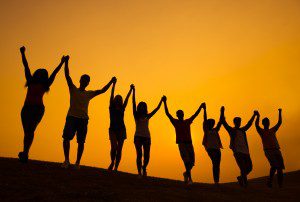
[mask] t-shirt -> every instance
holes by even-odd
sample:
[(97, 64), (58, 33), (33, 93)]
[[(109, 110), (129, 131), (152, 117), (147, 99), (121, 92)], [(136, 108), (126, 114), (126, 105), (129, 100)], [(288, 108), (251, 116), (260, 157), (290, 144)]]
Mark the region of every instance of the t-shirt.
[(146, 137), (146, 138), (150, 138), (149, 123), (149, 119), (146, 117), (142, 117), (144, 118), (139, 118), (135, 119), (136, 127), (135, 136)]
[(231, 149), (235, 152), (243, 153), (245, 154), (249, 154), (249, 150), (245, 134), (245, 132), (241, 130), (237, 129), (236, 128), (234, 140), (233, 145), (235, 146)]
[(190, 126), (192, 122), (190, 119), (182, 120), (174, 119), (173, 118), (172, 123), (175, 128), (176, 136), (176, 142), (177, 144), (182, 143), (192, 143), (191, 133), (190, 128)]
[(125, 129), (124, 118), (124, 109), (118, 109), (114, 107), (110, 106), (109, 110), (110, 114), (110, 129), (116, 131), (124, 130)]
[(276, 135), (276, 130), (274, 129), (262, 129), (258, 131), (260, 136), (262, 139), (262, 141), (264, 149), (280, 149), (280, 148)]
[(206, 149), (218, 149), (222, 148), (222, 146), (218, 132), (214, 129), (212, 130), (206, 130), (204, 133), (203, 144)]
[(25, 102), (25, 105), (33, 105), (44, 106), (43, 101), (43, 97), (46, 91), (44, 86), (41, 84), (29, 84), (27, 91)]
[(79, 118), (88, 119), (89, 119), (88, 112), (88, 108), (90, 100), (95, 96), (95, 91), (89, 91), (81, 90), (75, 86), (73, 85), (69, 87), (70, 95), (70, 107), (68, 112), (68, 116), (71, 116)]

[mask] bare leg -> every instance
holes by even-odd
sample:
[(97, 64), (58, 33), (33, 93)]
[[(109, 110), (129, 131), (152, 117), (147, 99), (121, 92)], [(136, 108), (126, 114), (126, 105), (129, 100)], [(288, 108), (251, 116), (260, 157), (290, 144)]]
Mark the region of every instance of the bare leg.
[(281, 169), (277, 169), (277, 175), (278, 183), (279, 187), (282, 187), (283, 183), (283, 170)]
[(29, 151), (32, 144), (34, 138), (34, 134), (32, 133), (26, 133), (24, 136), (24, 146), (23, 151), (26, 156), (28, 156)]
[(122, 151), (124, 140), (120, 140), (118, 143), (117, 147), (116, 162), (115, 167), (115, 171), (119, 170), (118, 169), (119, 164), (122, 156)]
[(137, 154), (136, 161), (138, 172), (139, 175), (141, 175), (142, 161), (142, 145), (138, 143), (135, 143), (136, 153)]
[(80, 165), (80, 161), (84, 150), (84, 143), (78, 143), (78, 147), (77, 156), (76, 165)]
[(63, 145), (65, 160), (65, 162), (69, 162), (69, 155), (70, 145), (70, 141), (65, 139), (63, 141)]

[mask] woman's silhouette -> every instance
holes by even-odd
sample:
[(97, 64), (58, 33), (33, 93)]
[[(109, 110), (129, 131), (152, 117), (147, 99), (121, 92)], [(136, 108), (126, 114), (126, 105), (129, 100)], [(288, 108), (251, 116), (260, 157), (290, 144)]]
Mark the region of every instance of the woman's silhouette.
[(109, 167), (108, 166), (108, 170), (112, 170), (114, 168), (115, 171), (117, 171), (121, 158), (123, 145), (124, 141), (127, 137), (126, 136), (126, 128), (124, 122), (124, 114), (128, 101), (129, 98), (133, 89), (133, 85), (131, 85), (131, 87), (123, 103), (122, 95), (118, 95), (114, 96), (114, 94), (116, 82), (114, 82), (113, 85), (111, 93), (109, 110), (110, 114), (110, 122), (109, 135), (111, 146), (110, 157), (111, 155), (111, 163)]
[(49, 91), (49, 89), (53, 82), (57, 73), (58, 73), (64, 63), (65, 57), (63, 56), (59, 65), (53, 72), (49, 78), (47, 69), (37, 69), (32, 76), (30, 70), (25, 54), (25, 48), (24, 46), (20, 48), (23, 63), (25, 70), (27, 93), (24, 105), (21, 112), (21, 116), (24, 133), (24, 144), (23, 151), (19, 153), (19, 160), (25, 164), (28, 160), (28, 154), (34, 138), (34, 133), (38, 124), (41, 120), (44, 114), (44, 110), (43, 97), (45, 93)]
[[(133, 113), (135, 121), (136, 127), (134, 142), (136, 150), (137, 155), (136, 162), (139, 176), (147, 176), (147, 166), (149, 162), (150, 154), (151, 139), (150, 135), (149, 126), (149, 121), (152, 116), (160, 109), (162, 102), (162, 98), (160, 101), (157, 107), (150, 113), (148, 113), (147, 104), (144, 102), (140, 102), (137, 107), (136, 105), (135, 88), (136, 87), (132, 86), (133, 90), (133, 98), (132, 96), (133, 104)], [(144, 162), (142, 166), (142, 156), (144, 152)]]

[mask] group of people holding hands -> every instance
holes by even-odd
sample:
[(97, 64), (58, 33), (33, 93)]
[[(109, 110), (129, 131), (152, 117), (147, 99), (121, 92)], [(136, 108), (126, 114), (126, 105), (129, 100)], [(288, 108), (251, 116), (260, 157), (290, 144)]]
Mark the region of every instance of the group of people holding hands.
[(191, 172), (195, 162), (194, 148), (192, 142), (190, 125), (203, 109), (203, 128), (204, 134), (202, 143), (206, 150), (212, 162), (213, 172), (213, 176), (215, 184), (219, 183), (222, 144), (219, 131), (223, 125), (230, 137), (230, 148), (233, 152), (234, 157), (240, 170), (240, 176), (237, 177), (238, 182), (243, 188), (248, 186), (247, 176), (252, 170), (252, 163), (249, 151), (246, 132), (252, 125), (255, 119), (256, 129), (262, 140), (265, 155), (270, 163), (270, 175), (267, 184), (271, 188), (274, 175), (277, 171), (278, 183), (281, 188), (283, 181), (283, 175), (284, 163), (278, 142), (276, 137), (276, 133), (282, 122), (281, 109), (279, 109), (279, 118), (278, 122), (274, 127), (270, 127), (270, 122), (268, 118), (263, 118), (262, 123), (263, 127), (260, 127), (260, 115), (258, 111), (254, 111), (253, 115), (246, 125), (241, 126), (241, 117), (235, 117), (233, 121), (234, 126), (230, 126), (227, 122), (225, 116), (225, 107), (221, 108), (220, 116), (218, 123), (213, 119), (207, 117), (206, 103), (202, 103), (194, 114), (189, 118), (185, 119), (183, 110), (176, 111), (176, 118), (171, 115), (168, 109), (167, 101), (167, 97), (163, 96), (154, 110), (149, 113), (146, 102), (140, 102), (136, 105), (136, 97), (135, 86), (132, 84), (124, 100), (121, 95), (115, 95), (115, 88), (117, 80), (114, 76), (101, 90), (86, 90), (91, 78), (86, 74), (81, 76), (79, 88), (75, 86), (69, 74), (69, 56), (63, 56), (58, 66), (49, 77), (47, 69), (38, 69), (32, 75), (25, 54), (25, 47), (21, 47), (20, 50), (25, 71), (27, 93), (24, 105), (21, 112), (21, 116), (24, 133), (24, 145), (23, 150), (19, 154), (19, 160), (25, 164), (28, 160), (28, 154), (34, 138), (34, 133), (44, 114), (43, 96), (49, 89), (61, 67), (64, 65), (65, 77), (69, 88), (70, 98), (70, 104), (63, 132), (63, 147), (65, 159), (61, 167), (68, 168), (71, 166), (69, 158), (70, 142), (76, 135), (78, 145), (77, 158), (75, 168), (79, 169), (81, 157), (83, 153), (88, 126), (88, 108), (90, 100), (97, 96), (106, 92), (112, 85), (109, 108), (110, 118), (109, 136), (111, 147), (110, 154), (111, 162), (108, 168), (109, 171), (117, 171), (122, 155), (122, 150), (124, 142), (127, 137), (124, 119), (124, 115), (129, 99), (132, 93), (132, 99), (133, 113), (136, 126), (134, 141), (137, 156), (136, 161), (138, 175), (146, 177), (150, 155), (151, 141), (149, 126), (149, 120), (153, 117), (163, 104), (167, 116), (175, 129), (176, 137), (176, 144), (178, 144), (179, 151), (185, 167), (185, 171), (183, 174), (185, 184), (193, 184)]

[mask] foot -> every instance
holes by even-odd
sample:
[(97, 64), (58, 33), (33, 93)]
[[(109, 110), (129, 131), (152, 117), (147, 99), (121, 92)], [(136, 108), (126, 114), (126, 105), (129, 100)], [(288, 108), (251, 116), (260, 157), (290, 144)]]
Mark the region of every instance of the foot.
[(238, 176), (237, 179), (240, 186), (243, 187), (244, 185), (243, 181), (241, 176)]
[(108, 171), (112, 171), (114, 166), (114, 163), (111, 163), (108, 168)]
[(116, 168), (115, 166), (114, 171), (117, 172), (118, 170), (117, 166)]
[(70, 162), (68, 161), (64, 161), (61, 165), (62, 168), (68, 169), (70, 166)]
[(194, 184), (193, 183), (192, 179), (189, 179), (187, 184), (190, 185)]
[(184, 181), (186, 183), (188, 183), (188, 177), (186, 172), (183, 173)]
[(80, 164), (77, 164), (77, 162), (74, 166), (75, 171), (76, 170), (80, 170)]
[(147, 177), (147, 173), (146, 168), (143, 168), (143, 177)]
[(23, 152), (19, 152), (18, 157), (19, 157), (19, 161), (22, 163), (27, 163), (28, 161), (28, 155), (27, 155)]

